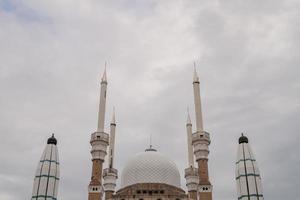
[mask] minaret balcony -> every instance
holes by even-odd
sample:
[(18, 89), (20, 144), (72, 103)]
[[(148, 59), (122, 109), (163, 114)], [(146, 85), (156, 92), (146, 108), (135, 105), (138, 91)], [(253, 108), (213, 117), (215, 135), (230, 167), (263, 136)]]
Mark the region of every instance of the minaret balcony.
[(107, 147), (109, 143), (109, 136), (107, 133), (101, 132), (96, 132), (92, 134), (91, 137), (90, 143), (92, 146), (91, 155), (92, 153), (92, 160), (99, 159), (103, 161), (104, 161), (104, 159), (107, 154)]
[(188, 191), (197, 191), (198, 186), (199, 182), (198, 172), (198, 168), (190, 167), (185, 169), (185, 174), (186, 184)]
[(116, 169), (112, 168), (107, 168), (103, 170), (103, 181), (104, 179), (103, 183), (104, 189), (106, 191), (115, 191), (116, 183), (116, 181), (118, 177), (118, 171)]
[(95, 143), (103, 143), (108, 145), (109, 141), (109, 135), (107, 133), (103, 132), (95, 132), (91, 135), (91, 139), (90, 142), (92, 146)]
[(192, 144), (194, 145), (196, 143), (203, 143), (209, 145), (211, 141), (210, 140), (210, 134), (208, 132), (204, 131), (198, 131), (192, 134)]

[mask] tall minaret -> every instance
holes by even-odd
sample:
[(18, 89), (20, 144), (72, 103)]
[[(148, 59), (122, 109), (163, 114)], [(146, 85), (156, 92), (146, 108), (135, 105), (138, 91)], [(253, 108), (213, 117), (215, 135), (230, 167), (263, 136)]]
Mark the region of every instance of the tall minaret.
[(57, 141), (54, 136), (54, 135), (47, 140), (47, 144), (44, 151), (42, 155), (35, 174), (33, 189), (32, 196), (31, 200), (51, 199), (55, 200), (57, 199), (57, 195), (59, 178), (59, 162), (57, 145)]
[(198, 163), (199, 185), (198, 191), (199, 193), (199, 199), (202, 200), (212, 200), (212, 186), (209, 180), (208, 167), (208, 160), (210, 140), (210, 134), (203, 129), (203, 123), (201, 106), (200, 89), (200, 82), (195, 67), (194, 72), (193, 84), (194, 94), (194, 99), (196, 119), (196, 131), (192, 136), (192, 143), (194, 147), (194, 152), (196, 159)]
[(106, 70), (105, 68), (104, 73), (101, 82), (100, 101), (99, 105), (98, 122), (98, 126), (97, 131), (92, 134), (91, 137), (90, 143), (92, 147), (91, 153), (92, 155), (92, 174), (90, 183), (88, 189), (89, 193), (88, 196), (88, 200), (101, 200), (102, 198), (103, 193), (102, 180), (102, 174), (103, 164), (105, 157), (107, 153), (107, 148), (109, 141), (109, 136), (108, 134), (104, 132), (105, 116), (106, 93), (107, 91), (107, 83)]
[(104, 182), (105, 198), (106, 200), (114, 198), (113, 197), (113, 193), (114, 195), (116, 185), (116, 181), (118, 177), (118, 173), (117, 169), (113, 168), (114, 160), (114, 156), (115, 136), (116, 125), (115, 114), (115, 109), (113, 112), (113, 116), (110, 125), (110, 132), (109, 151), (109, 158), (108, 156), (109, 161), (108, 168), (104, 169), (103, 176)]
[(187, 186), (188, 191), (189, 199), (196, 200), (197, 200), (197, 190), (199, 182), (198, 171), (198, 169), (194, 167), (194, 159), (192, 141), (192, 125), (189, 113), (188, 111), (188, 114), (186, 126), (187, 137), (188, 157), (188, 163), (189, 167), (185, 169), (186, 186)]
[(254, 157), (249, 144), (248, 143), (248, 138), (246, 137), (242, 134), (242, 135), (239, 139), (239, 143), (237, 160), (236, 165), (236, 180), (237, 186), (238, 200), (263, 200), (262, 187), (260, 174)]

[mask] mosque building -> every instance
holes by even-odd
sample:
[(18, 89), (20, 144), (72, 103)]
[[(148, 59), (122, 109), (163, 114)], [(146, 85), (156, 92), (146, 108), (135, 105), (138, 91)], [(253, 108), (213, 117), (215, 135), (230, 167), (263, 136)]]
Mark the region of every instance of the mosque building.
[[(100, 98), (98, 114), (98, 123), (97, 130), (92, 134), (90, 139), (92, 168), (90, 180), (88, 187), (88, 200), (198, 200), (213, 200), (213, 186), (210, 181), (208, 169), (210, 137), (210, 133), (206, 132), (203, 125), (200, 91), (200, 81), (195, 68), (194, 72), (193, 85), (195, 116), (195, 131), (193, 132), (192, 122), (189, 112), (187, 116), (186, 129), (188, 160), (187, 167), (184, 171), (185, 183), (187, 191), (181, 185), (180, 171), (173, 161), (151, 146), (144, 151), (137, 154), (130, 159), (124, 166), (120, 175), (114, 165), (116, 129), (117, 125), (114, 112), (111, 120), (109, 134), (104, 130), (106, 105), (106, 97), (108, 81), (107, 80), (106, 70), (104, 70), (100, 86)], [(236, 163), (236, 176), (238, 196), (238, 200), (263, 200), (261, 185), (261, 180), (255, 160), (248, 144), (248, 139), (243, 135), (239, 140), (238, 159)], [(56, 140), (53, 135), (48, 141), (46, 148), (39, 163), (34, 182), (34, 187), (32, 196), (32, 200), (56, 200), (59, 175), (59, 166)], [(103, 169), (105, 158), (108, 153), (108, 167)], [(116, 191), (118, 177), (120, 180), (120, 185)]]
[[(98, 127), (96, 132), (92, 133), (90, 142), (92, 147), (91, 153), (92, 157), (92, 173), (88, 191), (88, 200), (100, 200), (104, 195), (106, 200), (111, 200), (140, 199), (146, 200), (151, 199), (172, 199), (176, 200), (193, 199), (212, 200), (212, 184), (210, 183), (208, 171), (208, 161), (210, 138), (210, 134), (203, 129), (203, 124), (201, 107), (200, 88), (200, 81), (195, 69), (193, 82), (195, 111), (196, 117), (196, 130), (193, 134), (191, 120), (189, 114), (186, 126), (188, 145), (188, 157), (189, 161), (188, 166), (185, 170), (185, 177), (187, 181), (188, 194), (181, 188), (180, 177), (180, 173), (175, 163), (155, 149), (151, 147), (131, 158), (124, 167), (121, 176), (121, 185), (119, 190), (115, 191), (118, 172), (114, 167), (114, 153), (116, 122), (114, 113), (110, 126), (110, 135), (104, 131), (105, 117), (105, 112), (107, 85), (107, 79), (105, 70), (101, 82), (100, 99), (98, 117)], [(108, 145), (108, 168), (103, 169), (103, 165), (107, 151)], [(194, 166), (194, 159), (197, 163), (197, 167)]]

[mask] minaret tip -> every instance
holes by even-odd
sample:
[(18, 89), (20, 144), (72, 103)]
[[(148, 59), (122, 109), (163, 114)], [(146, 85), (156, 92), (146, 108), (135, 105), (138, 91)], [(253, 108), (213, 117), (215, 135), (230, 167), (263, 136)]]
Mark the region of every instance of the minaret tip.
[(189, 107), (187, 107), (187, 120), (186, 124), (192, 124), (191, 121), (190, 115), (189, 112)]
[(106, 71), (107, 63), (105, 60), (105, 66), (103, 74), (101, 81), (103, 82), (107, 82), (107, 78)]
[(113, 113), (112, 117), (111, 124), (116, 124), (115, 113), (115, 107), (113, 107)]
[(199, 79), (196, 68), (196, 64), (194, 61), (194, 74), (193, 81), (195, 82), (199, 82)]

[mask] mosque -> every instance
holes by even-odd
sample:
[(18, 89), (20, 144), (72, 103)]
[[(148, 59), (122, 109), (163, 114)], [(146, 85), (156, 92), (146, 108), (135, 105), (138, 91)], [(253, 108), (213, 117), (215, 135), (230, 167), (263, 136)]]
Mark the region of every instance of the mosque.
[[(143, 152), (138, 153), (127, 162), (123, 168), (119, 177), (118, 171), (114, 166), (116, 122), (114, 113), (110, 124), (109, 135), (104, 129), (105, 121), (106, 99), (107, 87), (108, 83), (105, 69), (101, 80), (100, 101), (99, 105), (97, 130), (91, 134), (90, 144), (91, 144), (92, 169), (90, 181), (88, 186), (87, 195), (88, 200), (198, 200), (213, 200), (213, 186), (209, 178), (208, 166), (209, 156), (210, 134), (203, 129), (203, 125), (200, 92), (200, 81), (195, 68), (193, 80), (194, 105), (195, 109), (195, 131), (192, 130), (192, 121), (188, 113), (186, 124), (186, 130), (188, 157), (187, 167), (184, 171), (186, 182), (187, 192), (181, 186), (180, 172), (174, 162), (151, 146)], [(237, 200), (263, 200), (261, 180), (260, 174), (257, 165), (246, 136), (242, 135), (239, 139), (238, 154), (236, 164), (236, 173), (237, 195)], [(47, 144), (37, 168), (33, 187), (32, 200), (57, 200), (57, 196), (59, 177), (59, 163), (56, 138), (53, 135), (48, 139)], [(103, 169), (103, 164), (108, 153), (108, 168)], [(120, 177), (120, 189), (116, 190), (117, 181)]]

